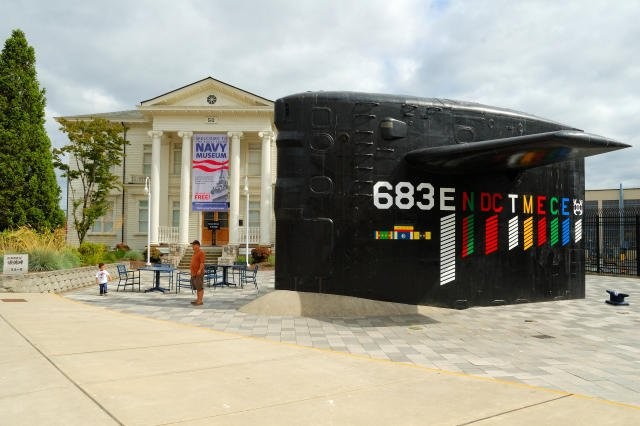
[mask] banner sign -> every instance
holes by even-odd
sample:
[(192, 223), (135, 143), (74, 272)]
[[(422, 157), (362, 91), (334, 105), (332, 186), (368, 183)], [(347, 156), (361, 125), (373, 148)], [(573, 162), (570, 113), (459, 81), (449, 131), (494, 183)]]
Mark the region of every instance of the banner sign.
[(229, 147), (227, 134), (194, 134), (193, 141), (192, 176), (192, 211), (227, 211), (229, 199), (228, 192)]

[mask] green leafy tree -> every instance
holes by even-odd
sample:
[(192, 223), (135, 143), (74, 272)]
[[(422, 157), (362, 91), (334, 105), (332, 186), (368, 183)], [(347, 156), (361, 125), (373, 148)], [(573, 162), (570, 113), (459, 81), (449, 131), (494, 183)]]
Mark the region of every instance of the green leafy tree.
[(106, 214), (109, 208), (109, 197), (111, 190), (121, 186), (118, 176), (111, 172), (112, 167), (121, 165), (123, 157), (123, 146), (129, 143), (120, 135), (124, 128), (118, 123), (114, 123), (104, 119), (95, 119), (88, 121), (74, 121), (63, 119), (58, 119), (61, 125), (60, 130), (68, 135), (70, 143), (59, 149), (54, 149), (55, 166), (62, 171), (62, 176), (68, 178), (73, 222), (80, 244), (84, 241), (87, 233), (97, 219)]
[(29, 226), (37, 230), (52, 230), (64, 225), (64, 213), (59, 205), (61, 190), (57, 183), (52, 158), (51, 143), (44, 127), (45, 119), (44, 111), (46, 102), (44, 89), (40, 89), (35, 70), (35, 53), (33, 47), (29, 46), (24, 33), (19, 30), (14, 30), (11, 37), (7, 39), (0, 55), (0, 230), (13, 229), (23, 226)]

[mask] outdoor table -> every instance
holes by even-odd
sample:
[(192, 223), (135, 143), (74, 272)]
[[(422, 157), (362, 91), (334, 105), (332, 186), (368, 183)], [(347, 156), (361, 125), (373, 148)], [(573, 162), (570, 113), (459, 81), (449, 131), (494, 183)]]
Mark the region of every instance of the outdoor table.
[(155, 275), (155, 285), (152, 287), (145, 290), (145, 292), (159, 291), (163, 293), (169, 290), (160, 286), (160, 272), (169, 272), (173, 274), (174, 268), (170, 265), (148, 265), (140, 268), (138, 270), (154, 271)]
[(225, 286), (235, 285), (234, 283), (230, 283), (228, 280), (228, 272), (229, 268), (232, 268), (237, 265), (222, 265), (218, 264), (217, 267), (222, 268), (223, 272), (222, 280), (220, 283), (216, 283), (215, 286), (222, 286), (227, 285)]

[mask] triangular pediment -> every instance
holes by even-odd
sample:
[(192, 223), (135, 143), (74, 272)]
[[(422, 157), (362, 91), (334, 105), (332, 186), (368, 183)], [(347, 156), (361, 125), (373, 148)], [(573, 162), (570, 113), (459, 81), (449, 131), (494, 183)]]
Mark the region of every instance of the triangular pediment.
[(177, 108), (182, 108), (233, 109), (273, 107), (273, 102), (267, 99), (212, 78), (208, 77), (204, 79), (171, 91), (140, 103), (140, 109)]

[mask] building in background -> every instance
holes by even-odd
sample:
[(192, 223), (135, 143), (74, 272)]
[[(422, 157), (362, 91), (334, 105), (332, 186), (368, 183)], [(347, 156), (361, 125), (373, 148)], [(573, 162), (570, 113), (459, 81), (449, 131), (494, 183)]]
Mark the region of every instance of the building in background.
[[(61, 117), (70, 120), (89, 120), (100, 117), (122, 124), (124, 137), (128, 140), (123, 165), (113, 172), (122, 177), (123, 189), (111, 192), (109, 212), (98, 220), (87, 235), (86, 241), (114, 246), (120, 242), (138, 250), (146, 247), (149, 238), (151, 245), (175, 244), (186, 246), (194, 239), (199, 239), (203, 245), (245, 244), (247, 232), (251, 244), (271, 245), (276, 241), (272, 197), (276, 173), (275, 127), (273, 123), (273, 101), (209, 77), (142, 102), (135, 110)], [(193, 188), (201, 184), (203, 171), (213, 173), (216, 179), (210, 191), (194, 193)], [(72, 219), (68, 218), (68, 242), (78, 244)], [(150, 196), (144, 191), (147, 177), (150, 181)]]
[(585, 190), (585, 209), (588, 211), (607, 209), (619, 209), (621, 206), (621, 198), (625, 210), (640, 210), (640, 188), (621, 188), (616, 189), (607, 189)]

